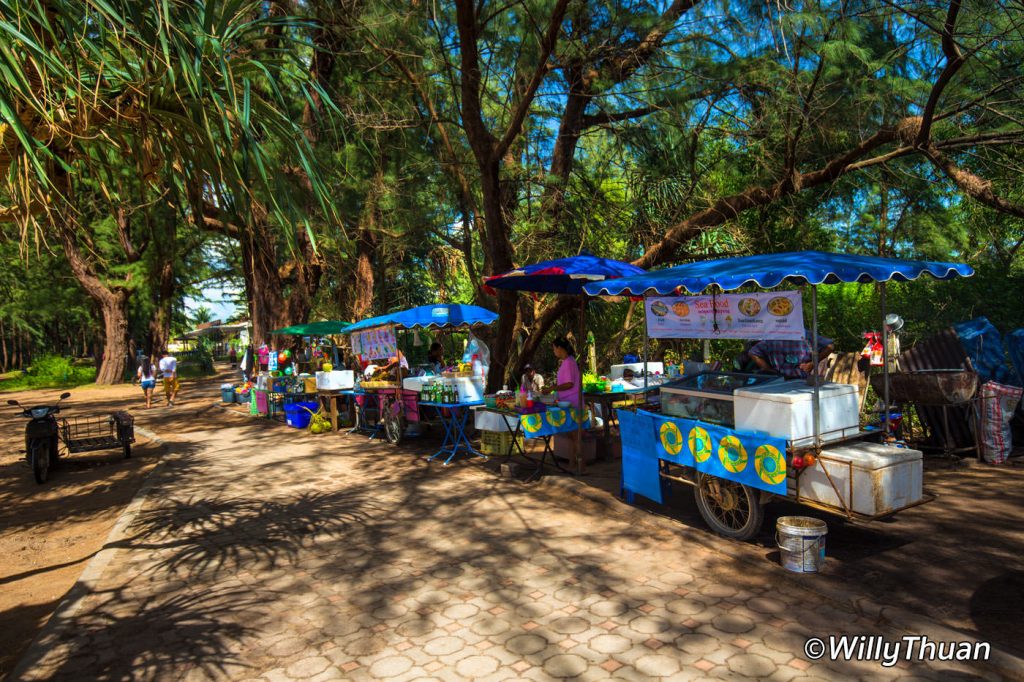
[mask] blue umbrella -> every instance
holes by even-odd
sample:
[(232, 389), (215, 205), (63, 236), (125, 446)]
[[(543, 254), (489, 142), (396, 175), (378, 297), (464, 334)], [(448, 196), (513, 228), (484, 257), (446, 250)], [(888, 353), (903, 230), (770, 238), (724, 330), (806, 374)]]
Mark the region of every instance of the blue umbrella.
[(348, 334), (380, 326), (391, 325), (404, 329), (429, 328), (467, 328), (479, 324), (488, 325), (494, 322), (498, 317), (496, 313), (478, 306), (459, 304), (435, 304), (417, 307), (362, 320), (345, 328), (342, 333)]
[(485, 278), (485, 286), (495, 289), (576, 295), (582, 294), (585, 284), (645, 274), (643, 269), (626, 262), (598, 257), (588, 253), (582, 253), (581, 255), (540, 262), (513, 270), (509, 272)]
[[(585, 304), (584, 285), (645, 274), (643, 269), (626, 262), (598, 257), (585, 252), (580, 255), (541, 262), (515, 269), (509, 272), (485, 278), (485, 288), (562, 294), (581, 296), (580, 318), (580, 340), (584, 338), (582, 333)], [(577, 421), (577, 467), (580, 466), (580, 440), (583, 420), (582, 416)], [(581, 380), (578, 390), (581, 411), (583, 404)]]
[(800, 251), (701, 261), (620, 279), (613, 282), (593, 282), (586, 285), (583, 290), (590, 295), (633, 295), (654, 294), (670, 295), (685, 291), (696, 294), (715, 284), (726, 292), (747, 285), (755, 285), (761, 288), (772, 288), (783, 283), (802, 285), (834, 284), (844, 282), (907, 282), (927, 274), (937, 279), (972, 276), (975, 271), (967, 264), (910, 260), (814, 251)]

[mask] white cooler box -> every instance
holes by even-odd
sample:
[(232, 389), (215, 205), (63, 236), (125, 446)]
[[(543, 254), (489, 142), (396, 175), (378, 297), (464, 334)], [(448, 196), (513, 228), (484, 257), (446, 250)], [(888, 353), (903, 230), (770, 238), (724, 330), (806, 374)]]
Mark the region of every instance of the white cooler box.
[[(799, 498), (841, 508), (842, 504), (823, 469), (825, 467), (847, 507), (858, 513), (873, 516), (888, 513), (919, 501), (923, 498), (923, 459), (920, 451), (872, 443), (859, 442), (825, 449), (814, 466), (804, 470), (799, 477)], [(796, 496), (796, 480), (790, 476), (787, 480), (787, 489), (791, 496)], [(852, 506), (851, 501), (851, 474), (852, 478)]]
[[(800, 380), (769, 384), (758, 388), (741, 388), (734, 392), (735, 429), (743, 431), (760, 431), (775, 437), (795, 441), (813, 438), (813, 400), (814, 388)], [(828, 383), (819, 387), (820, 421), (820, 432), (823, 441), (837, 440), (843, 437), (855, 435), (859, 432), (859, 400), (858, 389), (855, 385)]]
[[(644, 362), (634, 363), (612, 365), (610, 375), (608, 375), (610, 379), (617, 379), (623, 377), (623, 371), (628, 368), (633, 370), (636, 375), (642, 377), (644, 369)], [(652, 374), (657, 373), (664, 374), (664, 366), (662, 362), (647, 362), (647, 371)]]
[(318, 390), (345, 390), (354, 388), (354, 372), (350, 370), (338, 370), (329, 372), (316, 371), (316, 383)]
[(423, 385), (429, 381), (438, 380), (438, 377), (432, 376), (416, 376), (414, 377), (405, 377), (402, 383), (403, 389), (417, 392), (421, 391)]

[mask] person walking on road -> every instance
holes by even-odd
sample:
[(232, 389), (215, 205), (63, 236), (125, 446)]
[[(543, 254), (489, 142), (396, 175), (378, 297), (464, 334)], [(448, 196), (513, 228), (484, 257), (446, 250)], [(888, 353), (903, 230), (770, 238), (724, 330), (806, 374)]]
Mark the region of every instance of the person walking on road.
[(156, 368), (153, 364), (151, 358), (147, 356), (142, 356), (137, 372), (137, 378), (144, 393), (147, 409), (152, 408), (152, 400), (156, 382)]
[(161, 358), (158, 366), (163, 378), (163, 387), (168, 406), (173, 406), (178, 392), (180, 388), (180, 383), (178, 379), (176, 358), (170, 355), (168, 351), (165, 349), (161, 351)]

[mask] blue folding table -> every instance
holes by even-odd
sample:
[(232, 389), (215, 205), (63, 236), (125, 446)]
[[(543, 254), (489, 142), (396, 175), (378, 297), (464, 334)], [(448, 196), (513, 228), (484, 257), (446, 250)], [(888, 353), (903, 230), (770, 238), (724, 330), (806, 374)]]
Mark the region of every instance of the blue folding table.
[(441, 449), (428, 458), (428, 462), (444, 454), (448, 455), (444, 462), (445, 465), (449, 465), (461, 449), (485, 460), (489, 458), (473, 448), (465, 432), (468, 419), (472, 407), (483, 405), (483, 401), (471, 401), (454, 403), (438, 402), (420, 402), (419, 406), (432, 408), (436, 411), (445, 431), (445, 437)]

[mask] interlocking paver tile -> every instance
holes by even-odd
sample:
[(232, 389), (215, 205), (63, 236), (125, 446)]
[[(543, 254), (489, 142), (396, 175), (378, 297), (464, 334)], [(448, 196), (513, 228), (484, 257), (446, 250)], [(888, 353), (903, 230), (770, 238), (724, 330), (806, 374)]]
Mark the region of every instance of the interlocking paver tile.
[(544, 663), (543, 667), (545, 672), (549, 675), (556, 678), (573, 678), (577, 677), (587, 669), (588, 665), (587, 661), (580, 656), (572, 654), (558, 654), (547, 659)]
[[(854, 669), (813, 665), (802, 658), (803, 644), (811, 632), (877, 632), (878, 626), (794, 584), (778, 581), (777, 567), (753, 568), (712, 550), (609, 514), (596, 514), (541, 487), (503, 481), (476, 467), (428, 468), (404, 451), (351, 436), (310, 436), (269, 429), (251, 437), (246, 426), (217, 425), (220, 430), (187, 432), (196, 455), (168, 457), (129, 533), (74, 617), (25, 679), (77, 679), (148, 677), (192, 679), (437, 679), (677, 679), (758, 677), (779, 682), (806, 675), (837, 679)], [(237, 443), (256, 438), (243, 470), (238, 467)], [(934, 668), (918, 666), (885, 672), (934, 677)], [(877, 673), (877, 666), (855, 668), (861, 678)]]

